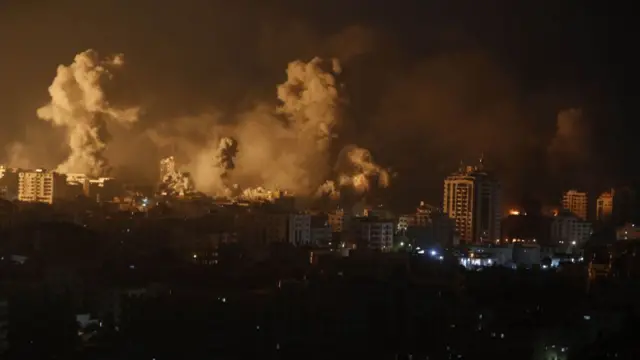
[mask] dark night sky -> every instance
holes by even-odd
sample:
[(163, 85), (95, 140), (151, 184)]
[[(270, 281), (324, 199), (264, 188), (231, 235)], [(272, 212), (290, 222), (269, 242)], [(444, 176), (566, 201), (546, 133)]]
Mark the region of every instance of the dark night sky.
[[(47, 90), (58, 64), (68, 64), (78, 52), (91, 48), (104, 54), (123, 52), (128, 60), (126, 100), (142, 104), (147, 112), (138, 127), (150, 127), (156, 122), (217, 108), (229, 112), (243, 108), (255, 98), (275, 100), (275, 85), (282, 81), (287, 62), (297, 59), (308, 60), (314, 56), (339, 56), (345, 69), (342, 80), (349, 90), (350, 107), (341, 138), (370, 148), (377, 160), (399, 172), (392, 187), (379, 194), (397, 207), (413, 204), (422, 199), (437, 204), (441, 199), (442, 177), (456, 168), (461, 159), (473, 161), (482, 151), (503, 180), (510, 203), (529, 195), (548, 202), (557, 199), (563, 187), (574, 186), (592, 191), (637, 180), (636, 166), (622, 166), (635, 152), (633, 132), (628, 127), (636, 121), (630, 71), (635, 67), (633, 43), (628, 18), (632, 10), (596, 2), (592, 8), (584, 2), (539, 0), (433, 1), (330, 0), (313, 1), (265, 0), (261, 1), (149, 0), (74, 1), (0, 0), (0, 145), (8, 146), (15, 141), (24, 142), (33, 161), (50, 167), (62, 150), (59, 135), (35, 117), (35, 110), (47, 101)], [(548, 150), (556, 131), (556, 114), (567, 108), (582, 108), (584, 115), (578, 132), (581, 156), (550, 154)], [(150, 150), (133, 159), (114, 150), (114, 161), (138, 169), (155, 168), (157, 154)]]

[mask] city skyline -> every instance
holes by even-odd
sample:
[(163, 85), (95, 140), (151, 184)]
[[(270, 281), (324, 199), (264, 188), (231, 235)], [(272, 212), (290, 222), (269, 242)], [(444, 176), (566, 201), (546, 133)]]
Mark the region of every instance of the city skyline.
[[(635, 168), (625, 166), (634, 142), (623, 129), (632, 117), (617, 86), (623, 66), (609, 67), (606, 60), (619, 55), (604, 38), (619, 29), (595, 20), (596, 10), (546, 3), (546, 12), (530, 11), (528, 4), (503, 4), (488, 12), (478, 3), (473, 11), (440, 0), (421, 5), (407, 0), (388, 9), (357, 0), (341, 5), (330, 27), (321, 22), (325, 8), (303, 7), (283, 1), (247, 7), (237, 3), (195, 1), (189, 8), (141, 1), (135, 6), (116, 1), (98, 5), (99, 11), (71, 0), (60, 5), (44, 4), (42, 9), (23, 2), (5, 1), (0, 20), (0, 33), (13, 35), (0, 38), (0, 48), (13, 55), (0, 71), (0, 117), (4, 130), (0, 137), (6, 162), (31, 162), (33, 167), (55, 168), (69, 155), (64, 132), (37, 118), (35, 111), (50, 102), (47, 90), (59, 64), (69, 65), (74, 56), (91, 47), (107, 58), (124, 52), (123, 69), (113, 70), (115, 84), (107, 95), (114, 97), (112, 103), (126, 109), (142, 109), (137, 122), (127, 130), (114, 123), (109, 129), (113, 136), (105, 151), (113, 166), (114, 176), (145, 181), (157, 179), (157, 162), (171, 149), (184, 153), (191, 150), (183, 143), (202, 144), (204, 131), (217, 124), (237, 124), (239, 116), (255, 108), (256, 102), (274, 109), (279, 105), (273, 86), (287, 82), (282, 70), (291, 62), (338, 58), (341, 71), (333, 76), (346, 96), (338, 136), (331, 157), (336, 157), (343, 146), (354, 143), (370, 151), (377, 163), (397, 176), (391, 178), (392, 187), (372, 192), (398, 208), (410, 208), (417, 197), (433, 204), (440, 200), (441, 179), (453, 171), (458, 161), (473, 159), (482, 151), (504, 185), (505, 202), (516, 203), (528, 196), (549, 204), (570, 187), (596, 194), (612, 186), (635, 185)], [(49, 27), (43, 13), (86, 18), (86, 31), (78, 32), (64, 22)], [(168, 132), (182, 138), (181, 147), (161, 141)], [(247, 139), (240, 144), (240, 154), (247, 153)], [(566, 26), (557, 27), (551, 18), (560, 18)], [(177, 24), (171, 31), (155, 24)], [(118, 29), (111, 29), (114, 22), (122, 24)]]

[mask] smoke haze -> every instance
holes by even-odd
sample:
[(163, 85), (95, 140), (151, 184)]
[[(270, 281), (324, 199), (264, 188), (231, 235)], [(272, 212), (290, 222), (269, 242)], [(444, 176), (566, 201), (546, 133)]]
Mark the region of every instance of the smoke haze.
[[(159, 159), (173, 154), (181, 171), (190, 172), (196, 186), (214, 194), (236, 184), (246, 187), (288, 188), (298, 194), (339, 193), (340, 174), (333, 169), (342, 149), (351, 144), (367, 149), (384, 169), (391, 167), (399, 174), (381, 194), (390, 205), (413, 206), (420, 198), (437, 206), (442, 196), (442, 178), (455, 169), (460, 160), (473, 161), (484, 152), (487, 166), (496, 170), (510, 199), (518, 199), (527, 192), (554, 201), (564, 185), (541, 185), (539, 179), (557, 174), (556, 153), (568, 154), (566, 150), (552, 150), (559, 111), (576, 106), (582, 109), (584, 128), (590, 129), (601, 118), (610, 119), (607, 106), (592, 100), (596, 95), (609, 92), (594, 65), (594, 47), (598, 40), (584, 23), (589, 21), (568, 6), (547, 6), (544, 14), (525, 4), (500, 1), (490, 8), (481, 2), (462, 9), (450, 1), (417, 2), (405, 0), (389, 5), (356, 0), (337, 3), (330, 0), (317, 6), (285, 0), (259, 2), (190, 0), (182, 3), (116, 0), (89, 5), (75, 0), (35, 4), (15, 2), (0, 12), (0, 49), (7, 54), (0, 69), (0, 117), (5, 161), (101, 174), (113, 168), (114, 176), (157, 181)], [(233, 138), (237, 143), (233, 169), (221, 170), (216, 155), (222, 138)], [(116, 105), (132, 91), (142, 95), (134, 103), (146, 110), (135, 122)], [(90, 47), (104, 54), (125, 53), (125, 65), (92, 55), (71, 64), (74, 54)], [(577, 186), (595, 170), (585, 163), (579, 175), (565, 172), (566, 182)], [(615, 145), (629, 141), (597, 140), (608, 157)], [(123, 75), (135, 80), (125, 89), (117, 83)], [(37, 119), (33, 110), (48, 102), (41, 114), (48, 122)], [(327, 179), (333, 181), (334, 191), (318, 190)], [(372, 175), (370, 192), (377, 192), (378, 178)], [(61, 75), (51, 73), (57, 64), (64, 64)], [(71, 22), (67, 18), (81, 19), (83, 31)], [(59, 137), (65, 138), (66, 152), (61, 153)], [(593, 141), (584, 144), (592, 155)], [(562, 19), (562, 28), (549, 19)], [(46, 93), (47, 86), (62, 88)]]
[(65, 127), (70, 154), (67, 159), (57, 167), (57, 171), (65, 173), (82, 173), (94, 176), (106, 176), (110, 170), (110, 166), (104, 155), (110, 136), (107, 126), (108, 121), (112, 121), (126, 124), (135, 122), (138, 117), (138, 108), (119, 109), (112, 107), (107, 100), (104, 92), (102, 83), (111, 79), (113, 75), (110, 69), (116, 69), (124, 65), (124, 57), (120, 54), (107, 59), (101, 60), (96, 52), (92, 50), (88, 50), (77, 55), (70, 66), (60, 65), (57, 70), (57, 74), (48, 90), (52, 100), (49, 104), (37, 110), (37, 114), (40, 119), (51, 122), (54, 126)]

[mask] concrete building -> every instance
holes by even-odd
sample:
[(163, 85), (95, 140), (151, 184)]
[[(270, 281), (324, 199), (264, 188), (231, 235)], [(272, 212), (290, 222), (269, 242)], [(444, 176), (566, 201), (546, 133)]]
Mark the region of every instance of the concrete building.
[(394, 235), (394, 226), (393, 221), (389, 220), (373, 218), (358, 218), (354, 220), (354, 225), (357, 237), (361, 245), (373, 250), (377, 250), (386, 252), (392, 250)]
[(403, 215), (398, 218), (397, 230), (408, 237), (414, 243), (422, 245), (436, 243), (442, 246), (456, 245), (454, 242), (454, 221), (443, 213), (436, 207), (420, 202), (420, 206), (416, 209), (416, 213)]
[(588, 198), (587, 193), (574, 190), (570, 190), (564, 193), (562, 201), (562, 208), (576, 215), (579, 219), (583, 220), (587, 220), (588, 208)]
[(551, 240), (557, 246), (563, 247), (572, 246), (580, 247), (588, 240), (592, 232), (592, 224), (581, 219), (573, 213), (567, 211), (559, 214), (553, 218), (551, 226)]
[(288, 241), (293, 244), (299, 246), (311, 246), (311, 214), (290, 214), (288, 220)]
[(604, 192), (597, 198), (596, 205), (596, 220), (603, 222), (607, 222), (611, 220), (613, 215), (614, 200), (615, 190), (613, 189), (608, 192)]
[(29, 202), (39, 202), (52, 204), (55, 199), (64, 197), (66, 190), (66, 176), (53, 172), (48, 172), (41, 169), (33, 171), (19, 172), (18, 197), (18, 201)]
[(332, 230), (328, 223), (327, 216), (313, 216), (311, 219), (311, 242), (313, 246), (330, 246), (332, 242)]
[(482, 158), (478, 166), (461, 166), (458, 171), (447, 177), (444, 182), (444, 190), (443, 209), (445, 214), (455, 222), (455, 229), (461, 241), (465, 243), (495, 242), (500, 236), (501, 202), (500, 196), (501, 192), (500, 184), (492, 175), (485, 171)]
[(332, 232), (336, 233), (340, 233), (344, 231), (348, 230), (348, 226), (350, 217), (343, 209), (338, 209), (328, 214), (328, 223), (331, 228)]

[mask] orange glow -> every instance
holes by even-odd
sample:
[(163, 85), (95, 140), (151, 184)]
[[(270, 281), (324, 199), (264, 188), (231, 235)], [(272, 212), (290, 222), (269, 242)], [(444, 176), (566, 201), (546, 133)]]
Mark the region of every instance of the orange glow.
[(520, 215), (520, 211), (519, 211), (515, 209), (511, 209), (509, 212), (509, 215)]

